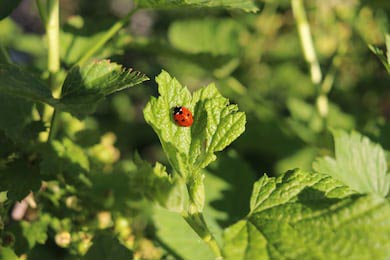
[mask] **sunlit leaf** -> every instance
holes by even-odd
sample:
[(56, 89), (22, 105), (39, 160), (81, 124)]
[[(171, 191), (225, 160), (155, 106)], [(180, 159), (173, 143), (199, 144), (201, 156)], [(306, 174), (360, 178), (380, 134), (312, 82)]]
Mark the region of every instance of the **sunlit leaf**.
[(390, 227), (387, 217), (390, 213), (390, 205), (387, 200), (376, 196), (366, 196), (358, 195), (329, 176), (303, 172), (299, 170), (295, 170), (276, 178), (263, 177), (255, 183), (250, 204), (251, 210), (247, 217), (225, 230), (225, 239), (224, 256), (228, 259), (341, 259), (345, 258), (368, 259), (385, 259), (388, 255), (387, 250), (390, 245), (388, 238)]
[(384, 197), (389, 193), (390, 185), (390, 174), (387, 170), (387, 164), (384, 151), (380, 145), (371, 142), (368, 138), (363, 136), (356, 132), (349, 134), (347, 132), (334, 130), (333, 134), (335, 142), (335, 159), (328, 157), (319, 158), (314, 162), (313, 167), (316, 171), (328, 174), (344, 183), (360, 193), (375, 193)]

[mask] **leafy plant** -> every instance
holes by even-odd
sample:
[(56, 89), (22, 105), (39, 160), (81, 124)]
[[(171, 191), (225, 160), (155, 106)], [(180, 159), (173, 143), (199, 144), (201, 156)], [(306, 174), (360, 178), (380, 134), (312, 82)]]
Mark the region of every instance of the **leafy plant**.
[[(37, 0), (33, 2), (0, 0), (0, 259), (326, 259), (389, 259), (390, 210), (389, 135), (388, 53), (390, 36), (382, 34), (387, 25), (388, 4), (362, 1), (333, 2), (226, 0), (148, 0), (124, 1), (96, 0), (93, 5), (87, 1)], [(192, 126), (180, 126), (174, 121), (173, 109), (179, 106), (187, 108), (193, 115)]]

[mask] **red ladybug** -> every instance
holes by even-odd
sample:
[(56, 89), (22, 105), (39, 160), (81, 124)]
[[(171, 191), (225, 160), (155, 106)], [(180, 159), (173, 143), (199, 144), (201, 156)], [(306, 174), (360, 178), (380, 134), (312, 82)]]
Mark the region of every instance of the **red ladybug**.
[(178, 106), (173, 109), (173, 118), (177, 125), (184, 127), (188, 127), (192, 125), (193, 123), (193, 116), (191, 112), (186, 107), (182, 106)]

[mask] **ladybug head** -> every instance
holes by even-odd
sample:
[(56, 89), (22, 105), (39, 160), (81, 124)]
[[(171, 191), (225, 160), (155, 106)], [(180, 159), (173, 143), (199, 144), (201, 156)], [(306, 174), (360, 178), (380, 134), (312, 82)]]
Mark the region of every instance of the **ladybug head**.
[(180, 106), (176, 106), (175, 108), (174, 106), (173, 113), (174, 115), (178, 114), (182, 114), (183, 112), (182, 111), (182, 107)]

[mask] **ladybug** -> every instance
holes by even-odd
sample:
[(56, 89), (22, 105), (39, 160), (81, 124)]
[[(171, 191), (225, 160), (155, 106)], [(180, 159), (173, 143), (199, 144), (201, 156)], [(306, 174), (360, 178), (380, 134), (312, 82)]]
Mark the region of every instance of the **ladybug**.
[(190, 110), (183, 106), (178, 106), (173, 109), (173, 118), (177, 125), (184, 127), (188, 127), (192, 125), (193, 123), (193, 116)]

